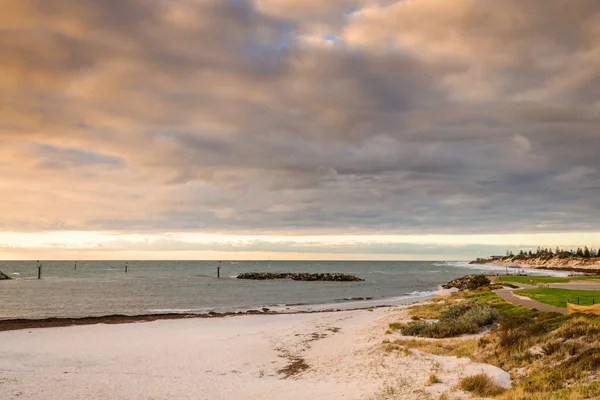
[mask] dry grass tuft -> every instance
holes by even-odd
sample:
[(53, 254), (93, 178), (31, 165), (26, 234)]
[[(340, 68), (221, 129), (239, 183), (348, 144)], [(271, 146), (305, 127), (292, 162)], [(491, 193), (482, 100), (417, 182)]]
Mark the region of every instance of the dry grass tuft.
[(389, 353), (393, 353), (397, 352), (399, 354), (403, 354), (404, 356), (408, 356), (412, 354), (411, 350), (407, 347), (395, 342), (390, 342), (386, 340), (387, 341), (384, 341), (381, 348), (384, 352)]
[(407, 348), (418, 350), (426, 353), (445, 356), (453, 356), (461, 358), (464, 357), (475, 358), (475, 354), (478, 349), (478, 341), (475, 339), (399, 339), (391, 343)]
[(503, 393), (504, 389), (495, 383), (492, 378), (482, 372), (481, 374), (479, 374), (463, 378), (459, 384), (460, 389), (465, 391), (470, 392), (478, 396), (485, 397), (497, 396)]
[(441, 381), (438, 376), (434, 373), (430, 374), (427, 384), (429, 385), (433, 385), (436, 384), (441, 383)]

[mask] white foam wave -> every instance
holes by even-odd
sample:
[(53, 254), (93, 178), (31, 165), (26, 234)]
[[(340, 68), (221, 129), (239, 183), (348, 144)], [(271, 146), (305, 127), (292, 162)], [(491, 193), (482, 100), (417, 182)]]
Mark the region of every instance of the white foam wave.
[[(506, 272), (506, 267), (498, 265), (490, 264), (471, 264), (468, 262), (460, 261), (462, 262), (445, 262), (433, 264), (436, 266), (441, 266), (461, 268), (486, 272), (490, 272), (494, 271), (499, 272)], [(540, 275), (547, 276), (564, 277), (569, 275), (570, 273), (566, 271), (545, 270), (528, 268), (522, 268), (528, 275)]]
[(434, 292), (432, 291), (414, 291), (412, 292), (403, 294), (405, 295), (403, 296), (410, 297), (421, 297), (430, 296), (434, 294)]
[(172, 314), (183, 313), (205, 313), (211, 310), (206, 309), (199, 309), (179, 308), (165, 308), (161, 309), (152, 309), (146, 310), (151, 313), (164, 314), (169, 314), (174, 313)]

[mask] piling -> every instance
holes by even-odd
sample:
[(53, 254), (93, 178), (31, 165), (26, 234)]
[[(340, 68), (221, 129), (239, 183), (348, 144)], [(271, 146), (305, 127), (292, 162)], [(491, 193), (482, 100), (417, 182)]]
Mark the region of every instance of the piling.
[(128, 262), (126, 262), (125, 265), (125, 273), (128, 273)]
[(38, 272), (38, 279), (41, 279), (42, 273), (42, 264), (38, 261), (37, 260)]
[(221, 261), (219, 261), (219, 264), (217, 266), (217, 278), (221, 278), (220, 277)]

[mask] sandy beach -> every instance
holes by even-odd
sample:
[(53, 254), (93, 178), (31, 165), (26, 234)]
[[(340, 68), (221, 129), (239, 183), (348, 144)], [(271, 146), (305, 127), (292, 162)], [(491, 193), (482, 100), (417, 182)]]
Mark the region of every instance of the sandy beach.
[[(36, 329), (24, 329), (0, 332), (0, 390), (3, 399), (67, 400), (120, 399), (378, 399), (437, 399), (443, 392), (453, 392), (451, 398), (469, 397), (454, 389), (460, 377), (483, 371), (496, 378), (500, 383), (509, 384), (508, 374), (492, 366), (472, 363), (467, 359), (433, 356), (416, 352), (411, 354), (384, 351), (382, 343), (385, 339), (391, 340), (398, 336), (384, 334), (389, 323), (407, 318), (406, 306), (330, 313), (275, 315), (249, 315), (209, 319), (162, 320), (114, 325), (103, 324)], [(428, 386), (427, 381), (434, 369), (442, 382)]]

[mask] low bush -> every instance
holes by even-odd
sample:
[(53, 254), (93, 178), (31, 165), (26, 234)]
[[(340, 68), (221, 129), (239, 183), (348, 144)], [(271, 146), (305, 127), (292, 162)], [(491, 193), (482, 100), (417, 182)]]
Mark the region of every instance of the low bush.
[(442, 311), (440, 317), (439, 322), (435, 323), (415, 322), (400, 325), (394, 324), (394, 328), (399, 328), (404, 336), (418, 336), (434, 338), (444, 338), (456, 336), (464, 334), (472, 334), (480, 332), (482, 327), (489, 325), (495, 321), (497, 317), (497, 313), (495, 309), (489, 305), (483, 303), (473, 302), (453, 305), (446, 310)]
[(413, 322), (415, 323), (403, 324), (400, 327), (400, 329), (401, 333), (406, 336), (420, 336), (429, 326), (429, 324), (422, 322)]

